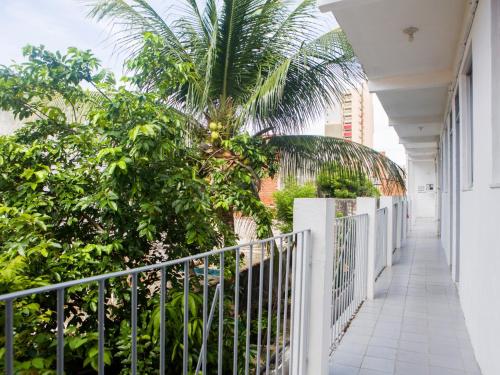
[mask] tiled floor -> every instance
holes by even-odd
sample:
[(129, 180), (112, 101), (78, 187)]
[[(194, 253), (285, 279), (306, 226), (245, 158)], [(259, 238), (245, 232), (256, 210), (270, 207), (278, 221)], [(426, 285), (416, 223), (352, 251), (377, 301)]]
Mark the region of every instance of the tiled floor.
[(366, 301), (344, 337), (339, 347), (333, 354), (330, 375), (377, 375), (386, 374), (409, 375), (481, 375), (480, 371), (475, 360), (455, 287), (451, 279), (444, 255), (439, 246), (439, 242), (432, 230), (432, 223), (421, 222), (415, 226), (405, 246), (396, 252), (393, 267), (385, 270), (376, 283), (376, 295), (374, 301)]

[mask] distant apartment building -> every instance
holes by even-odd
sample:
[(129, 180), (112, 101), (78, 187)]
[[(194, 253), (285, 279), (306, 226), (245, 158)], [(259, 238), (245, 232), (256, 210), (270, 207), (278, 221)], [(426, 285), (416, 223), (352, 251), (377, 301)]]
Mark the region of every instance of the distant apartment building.
[(366, 83), (363, 83), (360, 87), (351, 89), (348, 93), (344, 95), (341, 103), (338, 103), (327, 110), (325, 118), (325, 136), (341, 138), (345, 139), (371, 147), (373, 146), (373, 131), (374, 127), (373, 112), (373, 99)]

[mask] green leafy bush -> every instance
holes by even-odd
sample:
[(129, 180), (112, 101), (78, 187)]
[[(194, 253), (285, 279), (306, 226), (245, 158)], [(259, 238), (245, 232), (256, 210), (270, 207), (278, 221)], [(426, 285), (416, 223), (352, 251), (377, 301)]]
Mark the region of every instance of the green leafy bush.
[(298, 184), (295, 180), (289, 180), (285, 185), (284, 189), (274, 192), (273, 196), (276, 208), (276, 218), (280, 223), (280, 229), (284, 232), (288, 232), (292, 231), (293, 223), (293, 203), (295, 198), (312, 198), (316, 197), (316, 186), (312, 183), (307, 183), (303, 185)]
[[(0, 136), (0, 294), (183, 257), (234, 242), (234, 235), (223, 215), (232, 207), (261, 218), (263, 228), (270, 214), (248, 189), (254, 174), (246, 166), (229, 168), (222, 158), (208, 158), (193, 138), (186, 119), (154, 94), (136, 92), (116, 86), (112, 75), (99, 69), (98, 61), (88, 52), (70, 49), (66, 55), (48, 52), (42, 47), (28, 47), (24, 51), (29, 60), (23, 64), (0, 68), (0, 108), (28, 121), (14, 136)], [(44, 293), (14, 300), (15, 346), (15, 369), (21, 373), (51, 374), (55, 366), (56, 293)], [(72, 374), (93, 372), (97, 365), (97, 284), (68, 288), (65, 293), (65, 371)], [(106, 282), (106, 363), (110, 373), (128, 374), (131, 352), (130, 329), (130, 284), (126, 277)], [(138, 372), (148, 374), (157, 372), (159, 356), (158, 334), (159, 276), (156, 272), (141, 274), (138, 287)], [(181, 373), (183, 310), (180, 300), (182, 269), (170, 267), (167, 274), (169, 289), (167, 293), (167, 363), (171, 374)], [(201, 339), (199, 280), (191, 274), (189, 337), (191, 348), (189, 362), (196, 361)], [(272, 165), (272, 160), (260, 151), (259, 141), (244, 134), (227, 141), (225, 147), (236, 152), (254, 165)], [(186, 77), (173, 70), (169, 76), (174, 86)], [(0, 307), (0, 326), (5, 323), (5, 309)], [(233, 323), (225, 321), (225, 332), (230, 332)], [(216, 348), (216, 335), (212, 335), (210, 346)], [(0, 335), (0, 347), (4, 347), (5, 337)], [(228, 256), (226, 262), (228, 270), (233, 260)], [(228, 282), (226, 294), (234, 295)], [(0, 369), (3, 364), (3, 349), (0, 353)], [(209, 356), (210, 363), (217, 360), (216, 356)], [(233, 349), (228, 339), (228, 352)]]
[(317, 177), (316, 182), (320, 195), (326, 197), (349, 199), (354, 199), (357, 197), (377, 197), (381, 194), (368, 177), (362, 173), (355, 174), (351, 173), (347, 173), (334, 166), (330, 166), (323, 169)]

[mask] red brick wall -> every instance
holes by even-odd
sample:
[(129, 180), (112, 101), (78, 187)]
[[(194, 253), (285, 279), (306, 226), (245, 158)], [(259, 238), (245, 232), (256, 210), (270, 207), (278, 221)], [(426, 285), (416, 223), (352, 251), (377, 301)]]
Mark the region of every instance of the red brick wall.
[(272, 178), (267, 178), (261, 181), (261, 188), (259, 194), (260, 198), (266, 206), (274, 206), (273, 195), (274, 192), (278, 190), (278, 180), (277, 178), (271, 179)]

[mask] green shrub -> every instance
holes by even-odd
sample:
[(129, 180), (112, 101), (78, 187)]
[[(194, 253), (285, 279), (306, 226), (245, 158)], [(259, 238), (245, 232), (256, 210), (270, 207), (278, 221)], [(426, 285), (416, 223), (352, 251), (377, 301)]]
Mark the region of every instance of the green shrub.
[(280, 223), (280, 229), (284, 232), (288, 232), (292, 231), (293, 223), (293, 204), (295, 198), (313, 198), (317, 196), (316, 191), (316, 186), (312, 183), (308, 183), (301, 185), (291, 179), (285, 184), (285, 188), (274, 193), (273, 196), (276, 207), (276, 218)]
[(330, 166), (329, 168), (325, 168), (317, 177), (316, 182), (320, 195), (324, 197), (340, 198), (345, 199), (354, 199), (358, 197), (376, 197), (380, 196), (380, 193), (367, 176), (361, 173), (356, 175), (344, 173), (338, 168), (334, 166)]

